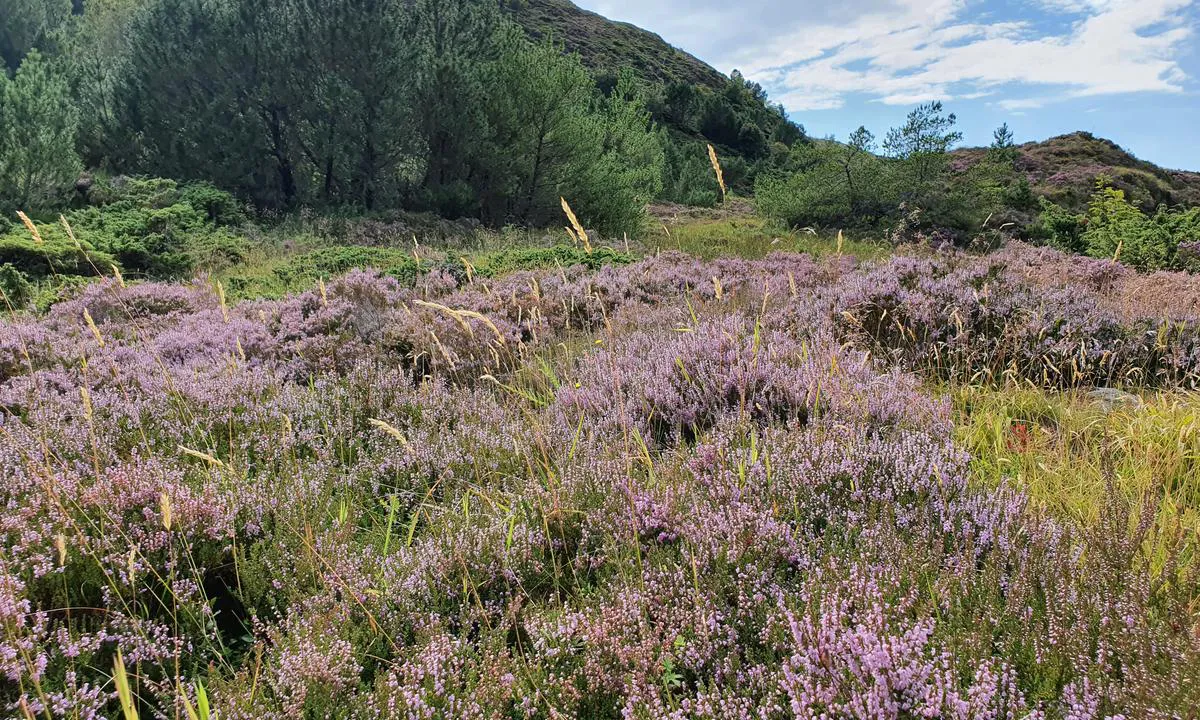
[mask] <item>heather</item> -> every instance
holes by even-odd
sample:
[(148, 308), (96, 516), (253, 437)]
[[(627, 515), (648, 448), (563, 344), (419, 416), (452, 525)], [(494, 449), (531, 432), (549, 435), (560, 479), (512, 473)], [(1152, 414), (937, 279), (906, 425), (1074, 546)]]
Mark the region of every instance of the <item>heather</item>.
[[(121, 717), (120, 677), (139, 717), (183, 716), (204, 706), (211, 717), (960, 717), (1189, 717), (1200, 703), (1194, 399), (1199, 321), (1191, 276), (1169, 272), (1152, 281), (1117, 265), (1015, 244), (992, 256), (913, 250), (880, 260), (772, 252), (754, 260), (667, 252), (638, 261), (582, 263), (505, 254), (488, 273), (431, 261), (404, 278), (359, 269), (278, 298), (233, 302), (217, 282), (133, 283), (107, 277), (41, 314), (13, 314), (0, 325), (0, 499), (1, 702), (13, 717)], [(1110, 411), (1087, 400), (1093, 392), (1112, 400)]]

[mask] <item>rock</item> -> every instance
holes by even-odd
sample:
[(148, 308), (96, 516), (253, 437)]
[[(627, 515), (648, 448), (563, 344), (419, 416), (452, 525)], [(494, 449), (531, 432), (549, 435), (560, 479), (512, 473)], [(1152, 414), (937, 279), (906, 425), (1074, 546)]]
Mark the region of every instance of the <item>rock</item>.
[(1087, 395), (1089, 400), (1103, 407), (1107, 412), (1120, 408), (1133, 408), (1141, 406), (1143, 402), (1139, 396), (1113, 388), (1099, 388), (1089, 391)]

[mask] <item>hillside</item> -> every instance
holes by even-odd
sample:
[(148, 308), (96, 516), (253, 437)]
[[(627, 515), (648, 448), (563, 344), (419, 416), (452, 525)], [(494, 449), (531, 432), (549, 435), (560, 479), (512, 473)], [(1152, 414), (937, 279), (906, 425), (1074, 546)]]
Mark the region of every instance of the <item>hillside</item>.
[(696, 191), (694, 179), (709, 176), (708, 161), (702, 145), (712, 143), (722, 156), (738, 161), (728, 168), (727, 179), (733, 187), (748, 191), (764, 159), (768, 158), (773, 143), (791, 146), (804, 137), (804, 129), (788, 120), (782, 108), (771, 104), (764, 89), (735, 72), (727, 77), (703, 61), (669, 44), (662, 37), (631, 24), (613, 21), (579, 7), (568, 0), (501, 0), (501, 5), (534, 41), (550, 36), (580, 58), (603, 89), (619, 72), (628, 69), (646, 86), (648, 107), (657, 126), (668, 131), (672, 147), (668, 148), (667, 188), (660, 200), (709, 204), (715, 201), (715, 185)]
[(569, 52), (578, 52), (586, 66), (598, 73), (614, 71), (623, 67), (631, 68), (643, 81), (663, 85), (676, 82), (718, 89), (725, 85), (728, 78), (704, 62), (668, 43), (658, 35), (628, 23), (617, 22), (581, 8), (568, 0), (515, 0), (502, 3), (516, 21), (534, 38), (551, 36), (563, 43)]
[[(1114, 142), (1082, 131), (1019, 146), (1018, 169), (1027, 176), (1035, 191), (1072, 210), (1082, 210), (1092, 192), (1096, 178), (1103, 175), (1111, 179), (1115, 187), (1124, 190), (1131, 201), (1149, 211), (1160, 205), (1200, 205), (1200, 173), (1167, 169), (1137, 158)], [(983, 157), (987, 149), (979, 148), (965, 148), (954, 152), (960, 167), (969, 166)]]

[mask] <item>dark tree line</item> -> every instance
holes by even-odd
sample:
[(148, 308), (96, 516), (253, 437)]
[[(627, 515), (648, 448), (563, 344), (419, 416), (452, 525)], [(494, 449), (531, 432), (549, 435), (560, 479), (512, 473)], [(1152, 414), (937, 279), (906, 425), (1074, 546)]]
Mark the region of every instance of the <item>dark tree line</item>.
[[(303, 205), (432, 210), (451, 217), (474, 216), (489, 224), (559, 223), (558, 197), (567, 196), (587, 223), (610, 233), (634, 229), (644, 205), (661, 192), (664, 151), (646, 105), (646, 91), (621, 74), (603, 92), (578, 59), (551, 42), (533, 43), (488, 0), (88, 0), (75, 10), (57, 0), (15, 0), (32, 8), (19, 23), (6, 15), (0, 35), (7, 72), (0, 82), (0, 150), (0, 207), (37, 209), (62, 202), (81, 166), (107, 172), (210, 181), (264, 208), (285, 209)], [(19, 142), (40, 158), (61, 158), (33, 181), (10, 154)], [(55, 128), (44, 127), (47, 118), (58, 118)]]

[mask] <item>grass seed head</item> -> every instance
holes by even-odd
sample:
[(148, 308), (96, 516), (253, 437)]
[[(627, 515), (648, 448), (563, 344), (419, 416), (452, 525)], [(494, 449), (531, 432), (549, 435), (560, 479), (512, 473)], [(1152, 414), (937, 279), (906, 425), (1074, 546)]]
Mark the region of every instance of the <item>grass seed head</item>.
[(401, 431), (385, 421), (375, 418), (368, 420), (372, 426), (382, 431), (397, 440), (403, 446), (407, 447), (409, 443), (407, 439)]
[(105, 341), (86, 306), (83, 310), (83, 317), (87, 326), (101, 348), (105, 348)]
[(570, 223), (570, 227), (573, 231), (579, 242), (583, 244), (585, 250), (588, 254), (592, 253), (589, 235), (583, 227), (565, 198), (560, 198), (563, 209)]
[(709, 158), (721, 190), (723, 202), (727, 194), (727, 187), (724, 179), (722, 167), (715, 149), (710, 143), (707, 147)]
[(37, 227), (25, 213), (18, 210), (17, 215), (38, 245), (45, 243)]

